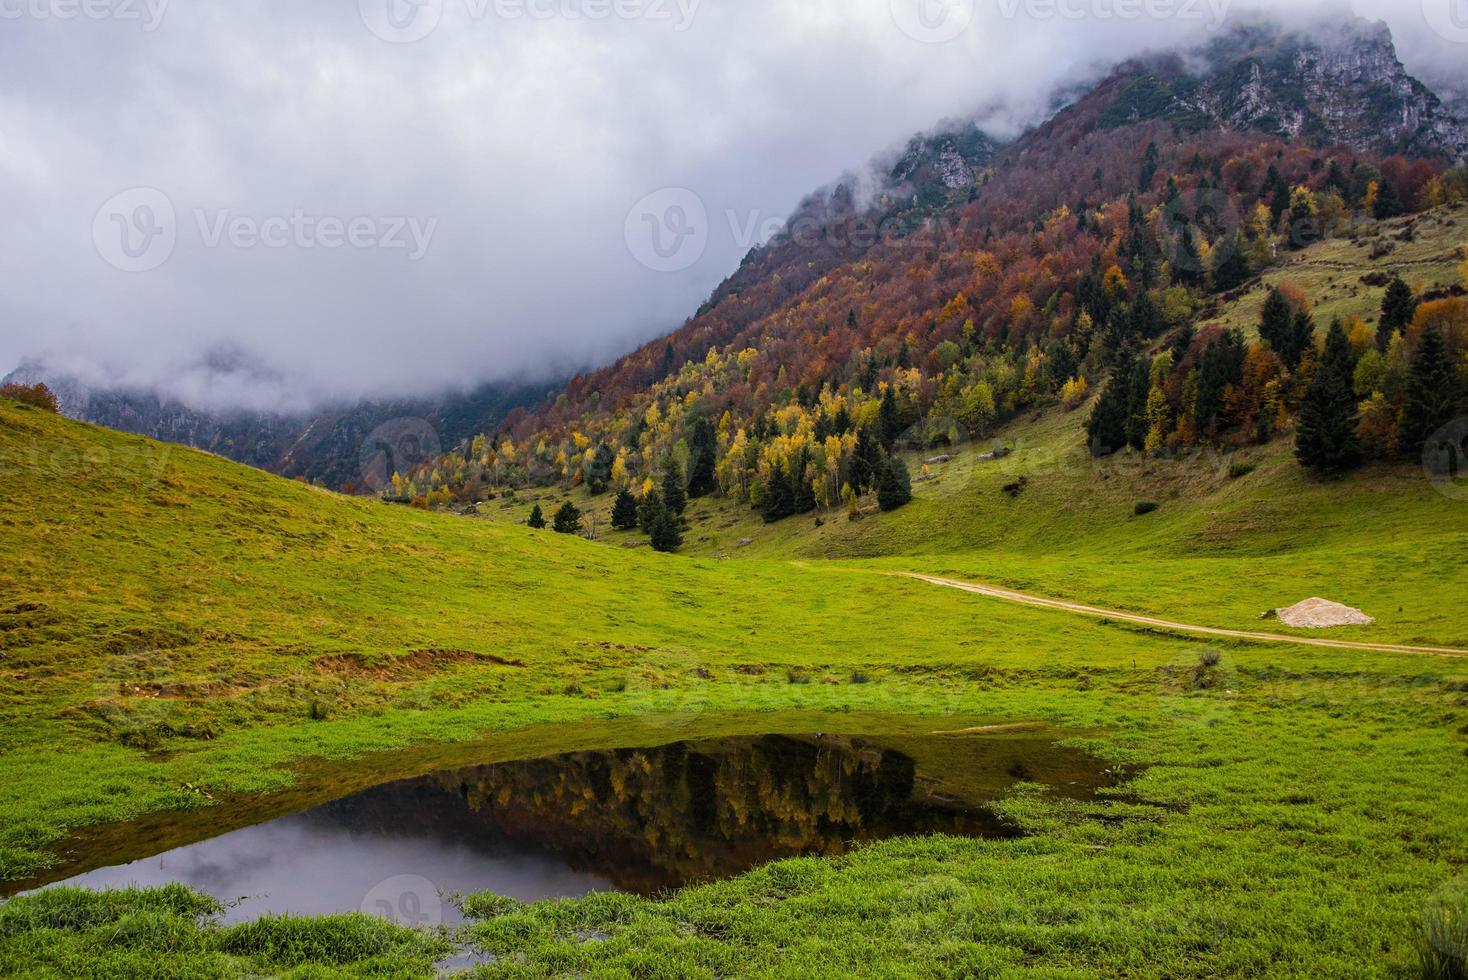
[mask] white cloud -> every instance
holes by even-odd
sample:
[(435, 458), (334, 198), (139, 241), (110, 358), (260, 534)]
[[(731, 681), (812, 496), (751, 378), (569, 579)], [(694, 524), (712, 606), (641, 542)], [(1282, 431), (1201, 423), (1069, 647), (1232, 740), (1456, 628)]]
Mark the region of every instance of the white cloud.
[[(808, 191), (941, 119), (1001, 105), (1011, 127), (1038, 119), (1058, 82), (1154, 46), (1198, 38), (1208, 26), (1197, 21), (1003, 18), (1001, 0), (974, 0), (972, 25), (947, 44), (921, 44), (898, 28), (890, 0), (701, 0), (687, 29), (671, 21), (473, 16), (486, 0), (443, 0), (443, 22), (418, 44), (388, 44), (367, 30), (355, 1), (195, 0), (169, 5), (156, 32), (125, 21), (0, 20), (0, 196), (8, 203), (0, 246), (0, 366), (40, 353), (63, 365), (184, 391), (196, 399), (271, 405), (282, 399), (416, 391), (604, 360), (681, 322), (741, 258), (722, 214), (782, 216)], [(258, 221), (302, 211), (314, 217), (439, 220), (431, 248), (421, 262), (384, 249), (207, 248), (196, 227), (195, 212), (223, 210)], [(709, 249), (690, 270), (660, 275), (638, 265), (624, 243), (624, 222), (632, 204), (662, 186), (694, 189), (714, 218)], [(91, 238), (102, 202), (134, 186), (161, 189), (179, 214), (178, 244), (166, 263), (153, 272), (129, 274), (107, 265)], [(1424, 29), (1417, 6), (1362, 0), (1364, 12), (1387, 18), (1409, 43), (1409, 59), (1443, 75), (1462, 53)], [(192, 367), (219, 347), (247, 352), (264, 377), (255, 387), (213, 386)], [(599, 0), (554, 0), (587, 11)]]

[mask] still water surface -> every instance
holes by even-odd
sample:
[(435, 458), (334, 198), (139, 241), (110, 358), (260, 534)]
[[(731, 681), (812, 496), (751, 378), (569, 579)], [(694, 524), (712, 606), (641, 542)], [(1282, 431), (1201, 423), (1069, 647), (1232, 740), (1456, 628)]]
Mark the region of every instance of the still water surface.
[(773, 860), (800, 855), (839, 855), (864, 842), (905, 835), (1014, 836), (987, 806), (1020, 780), (1043, 783), (1062, 794), (1084, 797), (1112, 780), (1097, 759), (1042, 738), (986, 738), (969, 735), (843, 736), (824, 734), (747, 736), (680, 742), (653, 748), (616, 749), (461, 768), (383, 785), (318, 807), (182, 846), (145, 859), (88, 870), (61, 883), (101, 888), (181, 882), (233, 905), (226, 920), (249, 920), (268, 912), (319, 915), (359, 909), (411, 924), (455, 923), (460, 917), (446, 895), (486, 891), (525, 901), (618, 890), (650, 895), (688, 884), (731, 876)]

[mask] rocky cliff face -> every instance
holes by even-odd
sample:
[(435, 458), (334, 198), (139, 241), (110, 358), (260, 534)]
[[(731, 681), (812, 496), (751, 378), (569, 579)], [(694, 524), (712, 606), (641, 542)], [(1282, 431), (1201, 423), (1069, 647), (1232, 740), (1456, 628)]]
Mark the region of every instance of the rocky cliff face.
[(1173, 57), (1127, 67), (1134, 78), (1103, 119), (1103, 125), (1115, 126), (1145, 119), (1165, 118), (1184, 130), (1195, 131), (1213, 126), (1239, 130), (1250, 129), (1320, 145), (1343, 144), (1362, 151), (1418, 157), (1442, 156), (1457, 162), (1468, 160), (1468, 128), (1430, 89), (1409, 74), (1397, 56), (1391, 35), (1385, 24), (1348, 20), (1320, 24), (1307, 30), (1257, 24), (1237, 28), (1187, 58)]

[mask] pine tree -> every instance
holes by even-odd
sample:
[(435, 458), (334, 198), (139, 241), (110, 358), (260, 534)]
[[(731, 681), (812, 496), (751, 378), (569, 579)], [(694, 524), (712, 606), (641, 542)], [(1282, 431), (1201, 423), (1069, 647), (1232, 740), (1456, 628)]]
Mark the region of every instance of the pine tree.
[(1331, 326), (1320, 361), (1300, 409), (1297, 424), (1296, 454), (1301, 464), (1315, 471), (1332, 475), (1342, 473), (1360, 464), (1364, 456), (1357, 435), (1359, 419), (1358, 405), (1352, 388), (1354, 358), (1342, 324), (1337, 320)]
[(684, 543), (678, 520), (665, 508), (660, 508), (654, 519), (652, 527), (649, 533), (651, 547), (656, 551), (662, 553), (673, 553)]
[(1129, 313), (1133, 332), (1145, 339), (1150, 340), (1159, 335), (1167, 324), (1160, 309), (1145, 290), (1138, 296)]
[(1293, 330), (1294, 310), (1289, 302), (1278, 288), (1270, 289), (1263, 306), (1259, 328), (1259, 334), (1282, 359), (1289, 363), (1283, 352), (1290, 346)]
[(681, 468), (675, 461), (669, 460), (666, 467), (662, 488), (662, 499), (668, 510), (674, 515), (681, 516), (686, 509), (688, 498)]
[(541, 506), (537, 503), (533, 508), (528, 521), (528, 526), (533, 529), (544, 529), (547, 525)]
[(1198, 385), (1195, 403), (1195, 419), (1199, 434), (1214, 438), (1225, 425), (1226, 393), (1229, 386), (1242, 382), (1245, 351), (1241, 332), (1229, 330), (1212, 342), (1203, 353), (1198, 370)]
[(606, 492), (608, 488), (612, 469), (615, 462), (615, 456), (610, 446), (603, 442), (597, 449), (591, 462), (588, 466), (586, 473), (586, 484), (591, 495), (597, 496)]
[(896, 399), (894, 386), (889, 385), (884, 394), (880, 405), (879, 416), (879, 423), (881, 438), (881, 443), (884, 448), (890, 449), (902, 432), (901, 419)]
[(1378, 194), (1373, 209), (1373, 217), (1379, 220), (1383, 220), (1397, 217), (1405, 213), (1405, 208), (1395, 184), (1390, 181), (1382, 180), (1379, 186)]
[(659, 515), (665, 513), (667, 508), (660, 494), (655, 488), (644, 495), (638, 506), (638, 528), (645, 534), (650, 535)]
[(1136, 368), (1135, 355), (1128, 349), (1122, 353), (1117, 363), (1113, 366), (1108, 383), (1096, 405), (1086, 426), (1092, 454), (1097, 457), (1104, 457), (1119, 451), (1128, 444), (1128, 424), (1130, 412), (1132, 378)]
[(1388, 286), (1383, 300), (1377, 336), (1377, 347), (1382, 353), (1386, 352), (1392, 337), (1398, 331), (1404, 332), (1415, 316), (1418, 306), (1418, 301), (1411, 287), (1397, 274)]
[(1215, 292), (1227, 292), (1238, 288), (1249, 280), (1251, 272), (1247, 256), (1247, 247), (1241, 235), (1236, 235), (1232, 241), (1222, 243), (1213, 251), (1213, 288)]
[(809, 451), (803, 448), (791, 465), (790, 473), (794, 514), (806, 514), (816, 511), (818, 504), (813, 485), (807, 474), (809, 463)]
[(689, 440), (690, 459), (690, 471), (687, 491), (690, 498), (704, 497), (715, 492), (718, 487), (715, 471), (718, 451), (716, 428), (711, 420), (701, 417), (694, 422)]
[(555, 515), (552, 526), (555, 533), (562, 534), (578, 534), (582, 529), (582, 513), (569, 500), (562, 505)]
[(1410, 363), (1402, 421), (1402, 440), (1405, 451), (1414, 458), (1421, 454), (1428, 439), (1463, 411), (1464, 396), (1445, 342), (1436, 326), (1430, 324), (1424, 330)]
[(1139, 191), (1146, 192), (1151, 186), (1159, 168), (1159, 151), (1156, 141), (1151, 141), (1146, 149), (1142, 166), (1139, 176)]
[(910, 502), (912, 498), (911, 481), (909, 472), (904, 462), (899, 458), (894, 456), (889, 459), (883, 468), (877, 491), (879, 507), (884, 512), (894, 511)]
[(863, 426), (858, 432), (849, 474), (848, 481), (858, 495), (864, 494), (875, 485), (878, 478), (883, 453), (878, 439), (873, 435), (869, 426)]
[(772, 467), (766, 488), (763, 504), (763, 518), (766, 523), (775, 523), (795, 513), (795, 502), (789, 474), (783, 463), (777, 463)]
[(1151, 376), (1150, 365), (1145, 358), (1139, 358), (1136, 362), (1131, 376), (1128, 400), (1127, 440), (1131, 448), (1139, 451), (1145, 449), (1147, 433), (1150, 427), (1147, 411), (1147, 405), (1151, 387)]
[(639, 526), (638, 503), (629, 490), (624, 489), (619, 492), (612, 509), (611, 522), (613, 528), (619, 530), (633, 530)]
[(1261, 192), (1261, 196), (1269, 199), (1272, 222), (1277, 225), (1280, 218), (1291, 205), (1291, 194), (1289, 186), (1281, 174), (1276, 165), (1271, 164), (1266, 176)]

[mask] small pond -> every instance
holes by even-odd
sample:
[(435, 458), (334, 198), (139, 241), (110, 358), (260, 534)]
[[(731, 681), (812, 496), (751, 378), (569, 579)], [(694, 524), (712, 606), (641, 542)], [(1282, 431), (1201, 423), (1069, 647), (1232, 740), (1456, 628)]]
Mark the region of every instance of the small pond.
[[(1084, 798), (1114, 779), (1097, 758), (1054, 744), (1055, 735), (957, 732), (903, 735), (769, 734), (687, 739), (648, 747), (607, 749), (458, 767), (380, 785), (296, 812), (235, 829), (194, 819), (193, 841), (136, 858), (140, 844), (113, 856), (93, 845), (61, 884), (106, 888), (181, 882), (234, 905), (225, 919), (248, 920), (268, 912), (326, 914), (359, 909), (411, 924), (455, 922), (459, 914), (442, 895), (487, 891), (526, 901), (616, 890), (651, 896), (683, 885), (729, 877), (776, 859), (802, 855), (839, 855), (864, 842), (909, 835), (1013, 836), (988, 805), (1020, 781), (1043, 783), (1059, 794)], [(126, 825), (98, 840), (123, 840)]]

